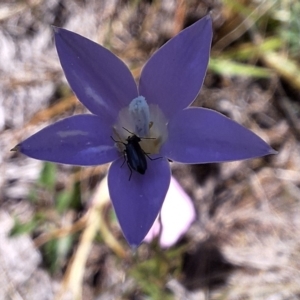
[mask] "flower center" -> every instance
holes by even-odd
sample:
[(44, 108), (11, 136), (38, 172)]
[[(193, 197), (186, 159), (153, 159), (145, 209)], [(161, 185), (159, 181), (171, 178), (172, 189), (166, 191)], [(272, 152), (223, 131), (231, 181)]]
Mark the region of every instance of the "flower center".
[[(144, 96), (139, 96), (132, 100), (128, 106), (120, 110), (116, 123), (113, 127), (114, 134), (113, 135), (114, 139), (121, 142), (126, 143), (129, 136), (136, 135), (141, 138), (140, 146), (146, 154), (155, 154), (159, 153), (160, 148), (166, 140), (168, 135), (167, 128), (167, 119), (157, 104), (148, 104)], [(121, 143), (115, 143), (119, 150), (123, 153), (124, 149)]]

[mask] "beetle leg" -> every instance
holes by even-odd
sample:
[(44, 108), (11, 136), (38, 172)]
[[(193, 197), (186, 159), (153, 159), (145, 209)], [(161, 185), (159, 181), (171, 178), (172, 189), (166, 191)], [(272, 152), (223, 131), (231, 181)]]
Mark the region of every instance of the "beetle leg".
[(127, 164), (130, 171), (130, 175), (128, 180), (130, 181), (132, 174), (132, 169), (127, 159)]
[[(124, 160), (121, 166), (121, 168), (122, 168), (126, 160), (126, 155), (124, 153)], [(127, 163), (128, 165), (128, 160)]]
[(147, 153), (143, 151), (143, 152), (147, 157), (148, 158), (152, 161), (154, 160), (161, 159), (164, 157), (151, 158), (148, 154), (149, 153)]

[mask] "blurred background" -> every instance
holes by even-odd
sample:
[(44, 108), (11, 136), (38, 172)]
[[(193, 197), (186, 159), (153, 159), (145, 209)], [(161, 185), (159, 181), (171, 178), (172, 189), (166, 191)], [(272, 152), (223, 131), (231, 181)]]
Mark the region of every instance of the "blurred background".
[[(300, 299), (300, 93), (300, 2), (296, 0), (188, 0), (110, 0), (1, 0), (0, 8), (0, 299), (95, 299), (99, 300), (114, 299), (266, 299), (270, 300)], [(203, 88), (193, 105), (215, 109), (252, 130), (279, 152), (275, 155), (248, 161), (190, 166), (171, 163), (173, 175), (192, 201), (196, 216), (194, 222), (168, 246), (162, 246), (159, 239), (153, 239), (133, 252), (124, 240), (107, 194), (105, 179), (109, 165), (84, 168), (41, 162), (10, 151), (21, 140), (61, 118), (87, 111), (72, 93), (65, 79), (54, 47), (52, 25), (72, 30), (105, 46), (125, 61), (137, 80), (143, 65), (154, 51), (183, 29), (201, 18), (209, 13), (213, 19), (214, 35), (209, 67)], [(174, 206), (175, 219), (180, 215)]]

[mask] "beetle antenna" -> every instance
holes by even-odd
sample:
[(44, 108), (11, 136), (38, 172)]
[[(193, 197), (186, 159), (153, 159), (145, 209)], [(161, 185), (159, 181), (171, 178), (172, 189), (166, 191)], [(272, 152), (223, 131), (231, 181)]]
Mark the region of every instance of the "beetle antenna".
[(112, 140), (116, 143), (123, 143), (121, 144), (126, 145), (124, 142), (115, 140), (112, 136), (110, 136)]
[(133, 135), (135, 134), (124, 127), (121, 127), (129, 133)]
[[(124, 127), (121, 127), (128, 132), (133, 135), (137, 135), (136, 134), (130, 131)], [(149, 138), (144, 137), (140, 137), (138, 138), (145, 139), (157, 139), (155, 138), (151, 138), (147, 137)]]

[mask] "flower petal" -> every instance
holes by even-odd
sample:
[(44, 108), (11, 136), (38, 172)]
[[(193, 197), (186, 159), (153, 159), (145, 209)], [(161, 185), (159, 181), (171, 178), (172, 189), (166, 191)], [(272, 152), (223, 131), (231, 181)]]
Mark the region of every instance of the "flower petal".
[(158, 50), (149, 60), (143, 68), (139, 84), (139, 94), (145, 97), (149, 103), (158, 104), (168, 119), (178, 111), (185, 108), (195, 99), (201, 88), (205, 75), (208, 63), (212, 36), (212, 26), (210, 17), (206, 16), (174, 37)]
[(74, 165), (97, 165), (106, 163), (118, 158), (119, 154), (114, 145), (114, 143), (110, 137), (112, 133), (112, 129), (108, 126), (96, 115), (78, 115), (67, 118), (57, 122), (43, 129), (22, 142), (16, 148), (21, 152), (28, 156), (36, 159)]
[[(161, 221), (157, 218), (151, 229), (148, 233), (144, 240), (146, 242), (150, 242), (161, 232), (160, 240), (160, 244), (162, 248), (167, 248), (173, 246), (179, 239), (189, 228), (191, 224), (196, 218), (195, 208), (191, 199), (186, 193), (177, 181), (172, 175), (170, 185), (161, 210)], [(161, 228), (160, 221), (162, 225), (162, 230)]]
[(160, 245), (164, 248), (170, 247), (176, 243), (179, 239), (189, 228), (191, 224), (196, 218), (195, 208), (191, 199), (186, 193), (176, 180), (172, 176), (170, 187), (172, 184), (172, 189), (169, 189), (163, 207), (161, 214), (161, 220), (163, 228), (160, 239)]
[(121, 167), (124, 160), (120, 159), (112, 163), (108, 175), (108, 183), (110, 195), (116, 214), (125, 237), (129, 244), (133, 247), (137, 247), (143, 240), (153, 224), (161, 208), (170, 183), (170, 169), (168, 161), (164, 158), (148, 161), (148, 167), (144, 176), (134, 171), (129, 181), (130, 171), (126, 163)]
[(108, 50), (88, 39), (77, 34), (64, 29), (55, 27), (55, 38), (56, 46), (60, 61), (66, 77), (72, 89), (78, 98), (91, 112), (104, 118), (110, 117), (113, 123), (115, 121), (118, 111), (123, 107), (129, 104), (131, 100), (137, 97), (137, 87), (131, 73), (125, 64), (121, 60)]
[(206, 163), (221, 162), (253, 158), (276, 153), (271, 147), (255, 134), (249, 130), (221, 114), (210, 109), (198, 108), (189, 108), (180, 112), (169, 121), (168, 128), (169, 132), (168, 139), (161, 149), (160, 154), (165, 156), (175, 161), (183, 163)]

